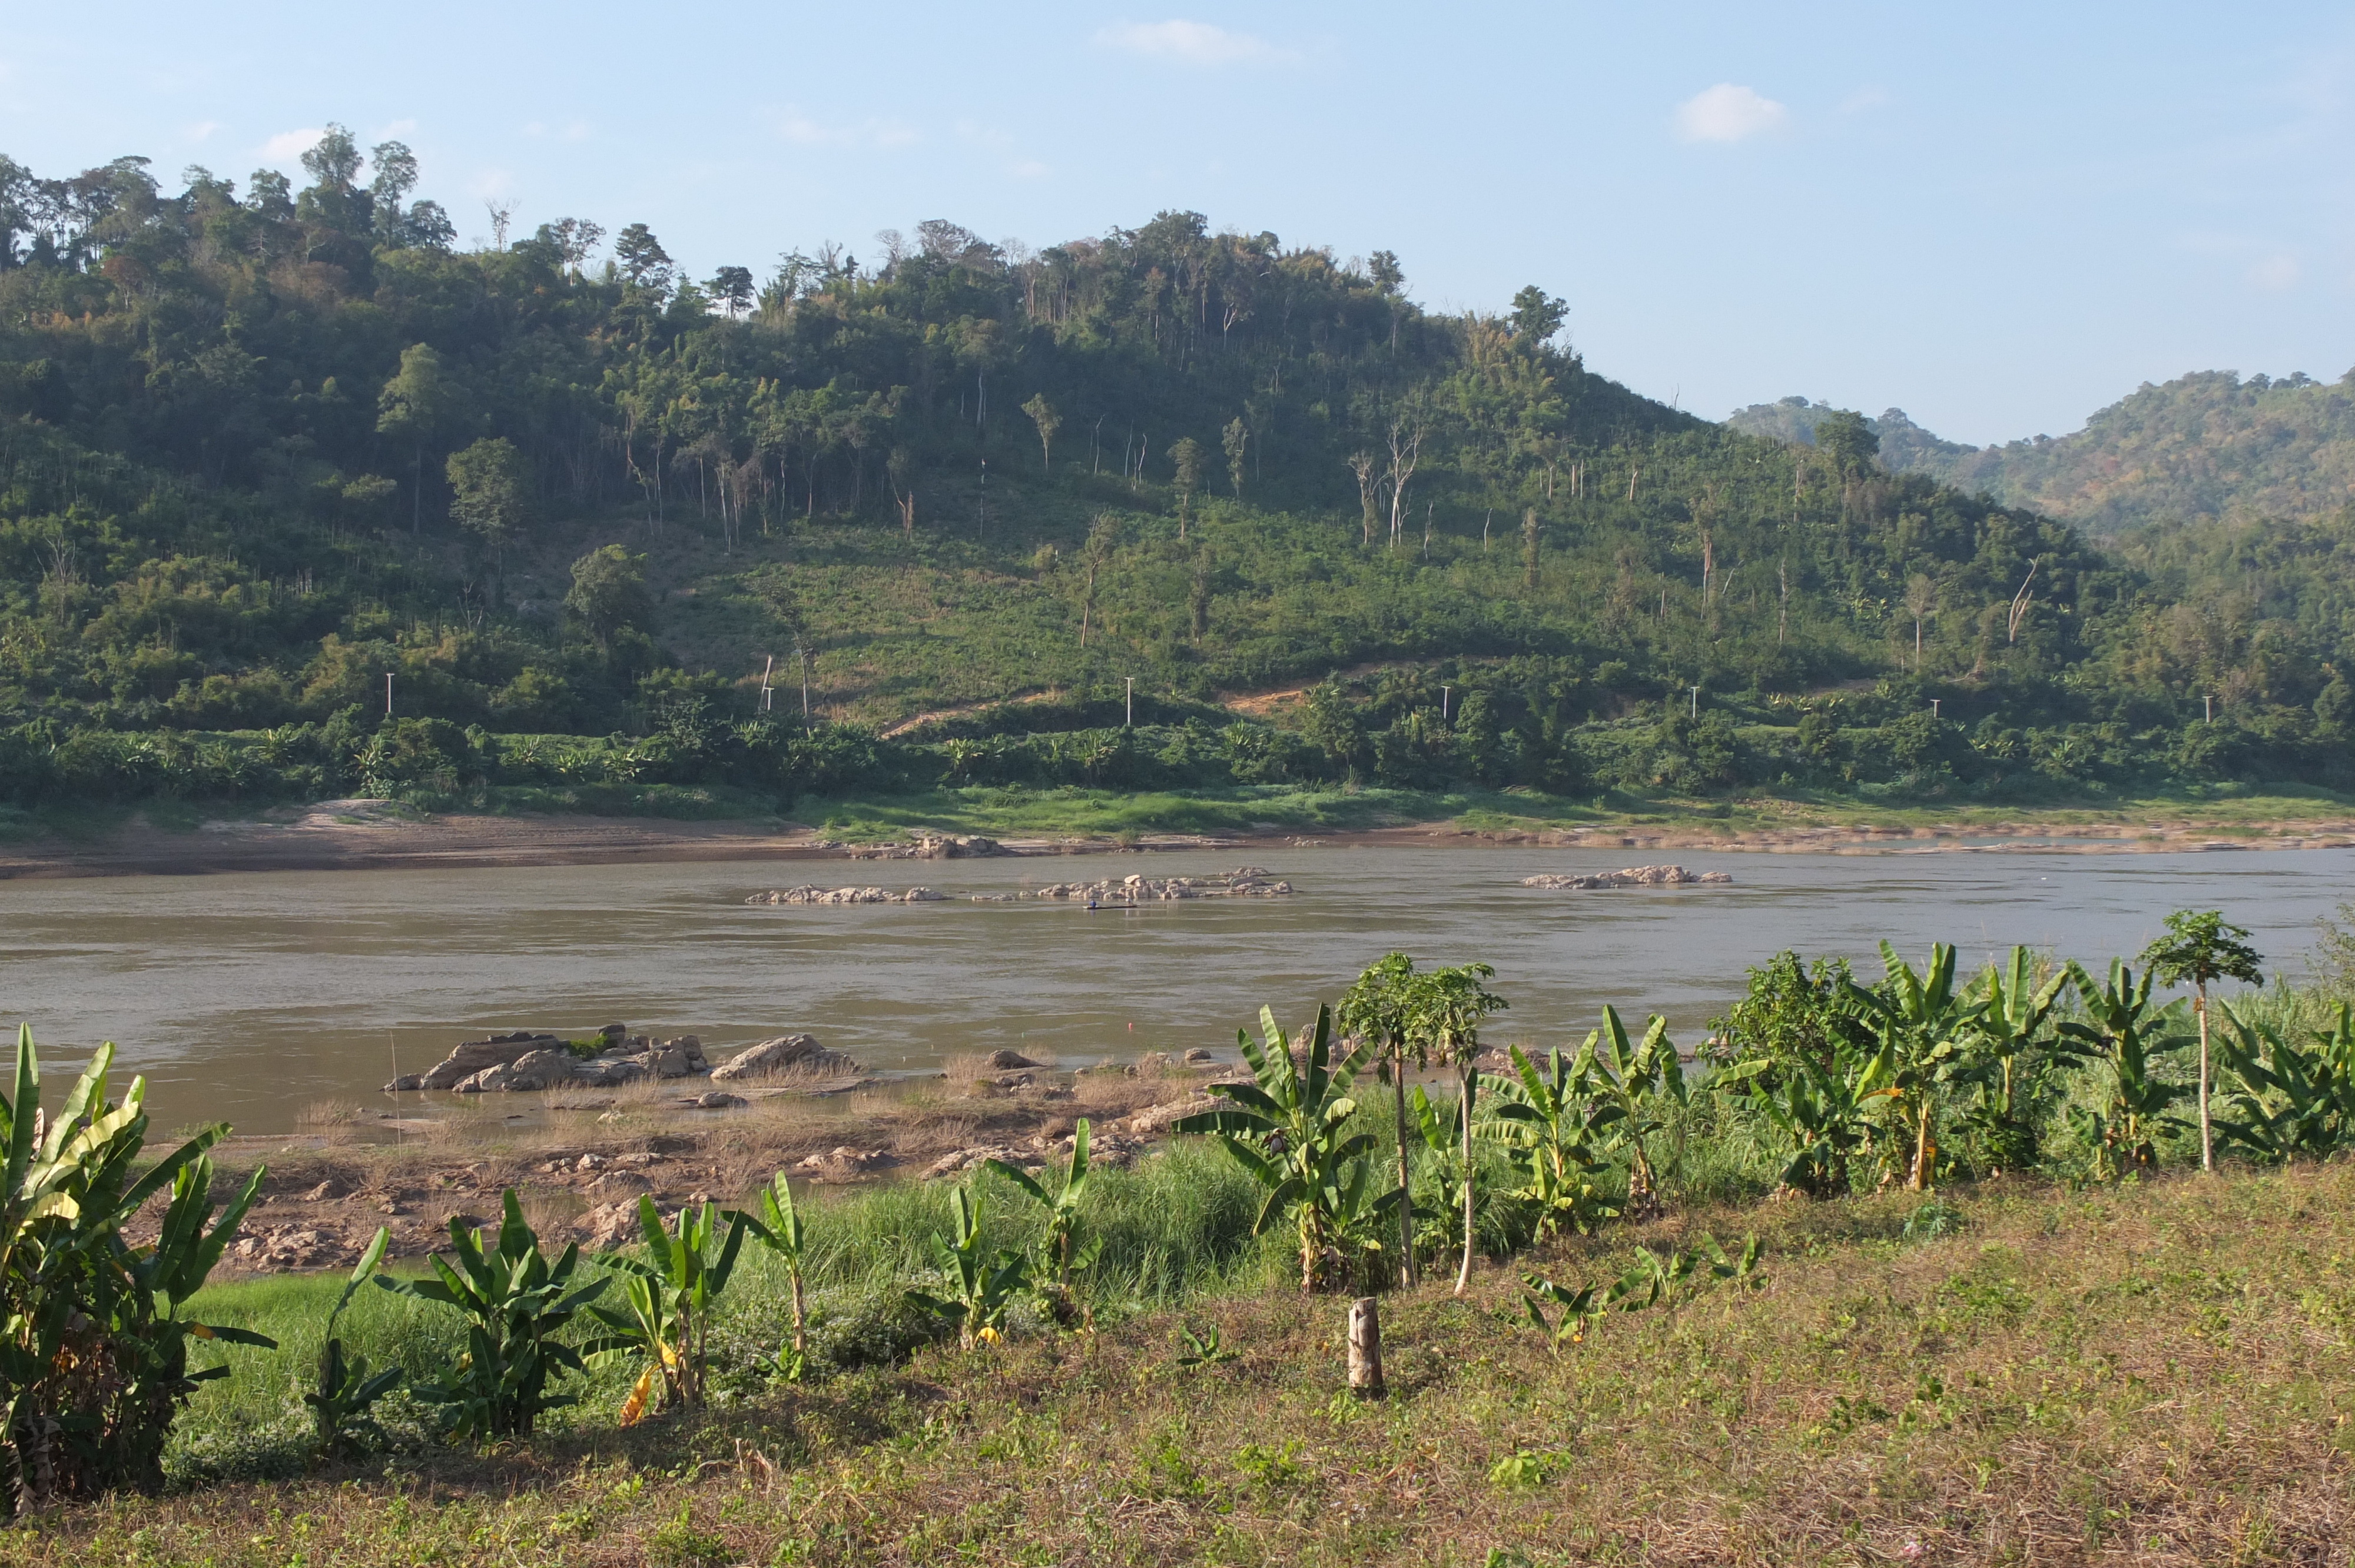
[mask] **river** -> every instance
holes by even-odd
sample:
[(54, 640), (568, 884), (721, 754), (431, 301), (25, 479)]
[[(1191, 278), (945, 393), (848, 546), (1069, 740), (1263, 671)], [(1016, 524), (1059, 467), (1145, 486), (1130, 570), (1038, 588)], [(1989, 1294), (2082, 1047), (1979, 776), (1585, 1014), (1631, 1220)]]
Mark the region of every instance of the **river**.
[[(525, 1026), (584, 1033), (615, 1019), (640, 1032), (698, 1033), (710, 1050), (801, 1030), (879, 1070), (924, 1071), (950, 1055), (1009, 1046), (1066, 1065), (1200, 1044), (1226, 1050), (1265, 1001), (1293, 1022), (1388, 949), (1406, 949), (1426, 963), (1487, 960), (1511, 1006), (1489, 1037), (1545, 1045), (1581, 1038), (1601, 1003), (1667, 1015), (1689, 1047), (1742, 985), (1744, 970), (1785, 948), (1848, 957), (1873, 974), (1884, 936), (1916, 959), (1934, 939), (1956, 942), (1968, 964), (2018, 940), (2094, 963), (2139, 950), (2174, 907), (2222, 907), (2293, 976), (2316, 940), (2315, 922), (2355, 892), (2355, 852), (1786, 854), (1681, 853), (1680, 864), (1732, 874), (1732, 885), (1548, 893), (1518, 886), (1532, 872), (1593, 872), (1627, 863), (1625, 851), (1509, 847), (1269, 846), (1248, 856), (1296, 886), (1289, 899), (1161, 902), (1125, 911), (1053, 902), (975, 903), (964, 896), (1066, 879), (1205, 874), (1241, 864), (1238, 852), (922, 863), (730, 863), (305, 873), (0, 883), (0, 1018), (29, 1020), (55, 1081), (101, 1039), (118, 1041), (123, 1068), (145, 1074), (160, 1127), (225, 1118), (249, 1132), (286, 1132), (318, 1102), (385, 1106), (377, 1089), (395, 1070), (421, 1071), (461, 1039)], [(801, 881), (939, 888), (952, 901), (912, 906), (747, 907), (747, 895)]]

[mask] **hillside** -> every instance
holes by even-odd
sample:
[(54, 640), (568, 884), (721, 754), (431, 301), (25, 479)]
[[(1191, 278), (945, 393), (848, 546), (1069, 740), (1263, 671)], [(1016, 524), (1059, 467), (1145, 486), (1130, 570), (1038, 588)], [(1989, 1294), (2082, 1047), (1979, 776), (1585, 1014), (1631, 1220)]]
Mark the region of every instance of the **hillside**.
[[(2355, 370), (2331, 384), (2299, 374), (2275, 380), (2261, 374), (2243, 380), (2232, 372), (2198, 372), (2156, 387), (2148, 384), (2090, 418), (2083, 430), (2058, 438), (2043, 436), (1978, 449), (1938, 439), (1893, 408), (1866, 425), (1879, 438), (1881, 461), (1893, 472), (1923, 474), (1937, 482), (2075, 523), (2099, 535), (2158, 523), (2313, 521), (2355, 503)], [(1725, 421), (1732, 429), (1785, 441), (1810, 441), (1825, 407), (1796, 397), (1742, 409)]]
[[(1424, 311), (1389, 252), (1359, 262), (1180, 214), (1033, 251), (932, 220), (865, 260), (834, 250), (687, 279), (646, 228), (565, 218), (508, 243), (461, 252), (398, 143), (364, 151), (336, 130), (304, 158), (311, 184), (194, 172), (171, 194), (133, 157), (61, 180), (0, 164), (0, 800), (27, 809), (170, 797), (229, 803), (348, 792), (657, 806), (659, 789), (701, 791), (696, 810), (773, 808), (795, 795), (1002, 784), (1196, 789), (1462, 779), (1561, 793), (1792, 789), (2009, 798), (2148, 785), (2347, 781), (2350, 629), (2339, 533), (2264, 556), (2190, 540), (2163, 561), (2102, 550), (2065, 521), (1877, 464), (1858, 443), (1814, 452), (1700, 422), (1598, 375), (1561, 334), (1566, 306), (1530, 287), (1494, 313)], [(1221, 705), (1276, 685), (1317, 689), (1263, 723)], [(874, 728), (944, 708), (963, 715), (885, 742)]]

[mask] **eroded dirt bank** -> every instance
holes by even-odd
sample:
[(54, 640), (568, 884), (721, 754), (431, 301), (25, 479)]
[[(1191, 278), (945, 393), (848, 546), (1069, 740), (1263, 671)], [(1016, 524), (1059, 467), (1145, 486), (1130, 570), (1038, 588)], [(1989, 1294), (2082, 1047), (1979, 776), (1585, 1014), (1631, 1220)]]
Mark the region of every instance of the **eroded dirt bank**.
[[(958, 858), (912, 840), (895, 845), (846, 845), (794, 822), (566, 816), (417, 816), (375, 802), (354, 800), (173, 832), (138, 818), (90, 840), (36, 839), (0, 846), (0, 879), (312, 870), (417, 869), (748, 860)], [(996, 853), (1028, 856), (1291, 844), (1318, 846), (1504, 843), (1606, 849), (1859, 853), (1914, 851), (2076, 853), (2083, 853), (2355, 847), (2355, 819), (2318, 818), (2263, 823), (2227, 819), (2097, 820), (2029, 812), (2000, 820), (1919, 824), (1862, 822), (1775, 826), (1703, 821), (1679, 824), (1604, 822), (1587, 826), (1486, 830), (1441, 821), (1348, 832), (1273, 830), (1257, 834), (1011, 838), (993, 841)]]

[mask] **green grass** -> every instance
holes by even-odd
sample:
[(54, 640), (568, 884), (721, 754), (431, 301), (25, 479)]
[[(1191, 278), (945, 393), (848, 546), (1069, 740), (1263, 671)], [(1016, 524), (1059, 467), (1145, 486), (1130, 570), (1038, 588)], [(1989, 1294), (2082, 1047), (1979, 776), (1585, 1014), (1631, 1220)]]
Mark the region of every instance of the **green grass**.
[[(1709, 1292), (1682, 1308), (1610, 1318), (1557, 1358), (1521, 1323), (1511, 1274), (1484, 1268), (1460, 1300), (1441, 1283), (1382, 1300), (1391, 1397), (1360, 1404), (1343, 1391), (1342, 1304), (1246, 1280), (1072, 1336), (1026, 1328), (1007, 1346), (964, 1356), (945, 1346), (794, 1389), (723, 1389), (709, 1412), (614, 1431), (604, 1388), (562, 1428), (489, 1455), (419, 1451), (282, 1479), (218, 1480), (159, 1499), (114, 1499), (52, 1516), (11, 1541), (7, 1561), (29, 1568), (109, 1562), (148, 1568), (480, 1563), (1449, 1564), (1930, 1563), (2343, 1563), (2348, 1468), (2355, 1460), (2355, 1166), (2289, 1171), (2176, 1177), (2101, 1192), (2017, 1181), (1942, 1193), (1938, 1226), (1906, 1225), (1923, 1204), (1906, 1193), (1734, 1211), (1695, 1203), (1668, 1224), (1551, 1246), (1523, 1265), (1573, 1282), (1618, 1268), (1632, 1243), (1759, 1231), (1767, 1245), (1763, 1290)], [(291, 1281), (209, 1295), (263, 1321), (318, 1304), (324, 1287)], [(1176, 1364), (1182, 1324), (1217, 1324), (1235, 1360), (1190, 1372)], [(878, 1232), (839, 1255), (871, 1255)]]

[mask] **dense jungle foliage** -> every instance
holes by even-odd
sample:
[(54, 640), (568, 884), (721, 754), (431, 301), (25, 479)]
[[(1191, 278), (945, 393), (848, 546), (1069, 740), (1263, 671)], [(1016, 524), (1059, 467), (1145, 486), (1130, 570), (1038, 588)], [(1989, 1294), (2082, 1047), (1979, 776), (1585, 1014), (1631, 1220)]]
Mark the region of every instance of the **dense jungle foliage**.
[[(0, 163), (0, 801), (253, 800), (362, 792), (476, 799), (504, 788), (589, 803), (595, 789), (676, 783), (759, 810), (797, 796), (975, 781), (1207, 789), (1299, 781), (1468, 779), (1553, 791), (1806, 789), (2000, 799), (2242, 780), (2349, 784), (2350, 516), (2190, 524), (2113, 547), (2047, 516), (1884, 469), (1862, 422), (1833, 419), (1803, 446), (1706, 425), (1590, 372), (1565, 335), (1569, 306), (1529, 287), (1500, 313), (1433, 313), (1410, 300), (1399, 262), (1209, 229), (1190, 212), (1039, 250), (932, 220), (860, 259), (833, 246), (689, 279), (646, 228), (568, 219), (464, 250), (398, 143), (364, 151), (337, 128), (303, 159), (310, 184), (188, 171), (174, 195), (135, 157), (62, 179)], [(1221, 696), (1295, 688), (1301, 701), (1239, 714)], [(950, 715), (886, 739), (879, 727), (942, 709)]]
[[(2328, 384), (2298, 373), (2277, 378), (2223, 371), (2194, 373), (2156, 387), (2148, 383), (2088, 418), (2084, 429), (2058, 438), (2042, 435), (1981, 449), (1939, 439), (1893, 408), (1868, 423), (1887, 467), (2072, 521), (2098, 534), (2130, 531), (2151, 524), (2318, 520), (2342, 513), (2355, 496), (2355, 369)], [(1837, 410), (1798, 397), (1739, 410), (1727, 422), (1740, 430), (1785, 440), (1812, 441), (1816, 422)]]

